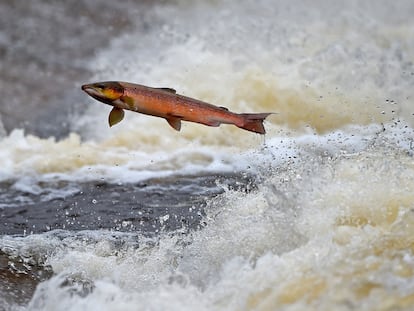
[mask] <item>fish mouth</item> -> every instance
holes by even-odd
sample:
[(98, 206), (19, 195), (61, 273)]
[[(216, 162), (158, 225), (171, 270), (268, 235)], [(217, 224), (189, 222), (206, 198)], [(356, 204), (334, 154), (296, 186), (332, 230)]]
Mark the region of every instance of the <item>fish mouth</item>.
[(95, 99), (102, 102), (106, 104), (113, 105), (113, 102), (118, 99), (123, 95), (124, 89), (118, 82), (109, 81), (105, 82), (101, 82), (81, 85), (82, 90)]
[(81, 86), (81, 89), (87, 93), (89, 95), (95, 98), (102, 98), (102, 92), (93, 85), (91, 84), (86, 84)]
[(111, 105), (112, 105), (112, 100), (111, 100), (103, 93), (101, 88), (97, 87), (93, 84), (84, 84), (86, 85), (82, 85), (81, 89), (85, 92), (90, 96), (95, 99), (106, 104)]

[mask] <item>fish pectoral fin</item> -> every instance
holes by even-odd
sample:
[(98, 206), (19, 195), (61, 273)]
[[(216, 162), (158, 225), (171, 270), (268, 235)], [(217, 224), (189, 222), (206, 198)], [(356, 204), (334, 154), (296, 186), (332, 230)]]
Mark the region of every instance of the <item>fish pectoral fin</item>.
[(171, 127), (178, 131), (180, 131), (181, 127), (181, 119), (177, 117), (170, 116), (166, 118), (167, 121)]
[(109, 122), (109, 126), (111, 127), (116, 124), (120, 122), (124, 117), (124, 113), (123, 109), (122, 109), (115, 107), (114, 106), (109, 115), (108, 122)]
[(175, 94), (176, 94), (176, 90), (171, 88), (158, 88), (156, 89), (161, 90)]

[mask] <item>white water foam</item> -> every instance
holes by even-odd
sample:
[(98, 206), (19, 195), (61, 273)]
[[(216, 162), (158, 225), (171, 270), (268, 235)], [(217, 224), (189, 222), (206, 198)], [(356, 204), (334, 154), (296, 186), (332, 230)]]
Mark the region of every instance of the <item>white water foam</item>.
[[(404, 297), (410, 297), (414, 290), (414, 284), (409, 277), (413, 261), (409, 249), (414, 219), (412, 211), (414, 176), (412, 141), (414, 132), (404, 124), (389, 127), (374, 126), (361, 135), (336, 132), (323, 136), (311, 134), (307, 137), (269, 141), (262, 154), (277, 159), (272, 166), (270, 160), (257, 162), (254, 170), (260, 170), (263, 177), (258, 189), (248, 193), (229, 190), (209, 203), (206, 209), (205, 227), (188, 235), (180, 231), (151, 238), (146, 238), (133, 234), (98, 231), (75, 234), (62, 232), (54, 232), (22, 238), (2, 237), (2, 250), (8, 247), (22, 257), (39, 257), (57, 273), (52, 279), (40, 284), (29, 306), (28, 310), (77, 310), (87, 308), (93, 310), (188, 310), (285, 309), (289, 310), (330, 308), (334, 306), (351, 309), (353, 305), (365, 305), (370, 308), (381, 303), (385, 297), (395, 305), (404, 308)], [(261, 155), (257, 151), (246, 157), (257, 158)], [(361, 133), (361, 128), (352, 130)]]

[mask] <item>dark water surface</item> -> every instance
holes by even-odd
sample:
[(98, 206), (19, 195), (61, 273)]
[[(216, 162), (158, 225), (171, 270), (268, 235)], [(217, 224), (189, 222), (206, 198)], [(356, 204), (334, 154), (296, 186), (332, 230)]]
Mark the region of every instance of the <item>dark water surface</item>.
[(69, 186), (65, 181), (57, 184), (43, 184), (44, 193), (29, 193), (13, 189), (12, 184), (8, 183), (2, 183), (0, 189), (0, 196), (3, 205), (0, 209), (1, 220), (0, 227), (0, 234), (23, 235), (39, 233), (56, 229), (75, 230), (85, 230), (104, 229), (131, 232), (137, 231), (151, 235), (161, 230), (170, 231), (183, 227), (194, 229), (199, 227), (206, 201), (223, 192), (224, 186), (247, 191), (252, 188), (252, 179), (238, 174), (232, 175), (182, 176), (167, 178), (153, 179), (135, 184), (111, 184), (95, 182), (76, 184), (77, 189), (70, 195), (57, 198), (47, 199), (51, 189), (58, 190)]

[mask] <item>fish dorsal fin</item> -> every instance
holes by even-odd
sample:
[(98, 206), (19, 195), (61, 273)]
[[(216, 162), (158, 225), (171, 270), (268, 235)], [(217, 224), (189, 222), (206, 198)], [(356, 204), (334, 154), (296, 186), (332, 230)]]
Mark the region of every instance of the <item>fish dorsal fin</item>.
[(171, 88), (158, 88), (156, 89), (161, 90), (175, 94), (176, 94), (176, 90)]
[(167, 118), (166, 119), (167, 121), (171, 127), (178, 131), (180, 131), (181, 127), (181, 119), (176, 117), (170, 116)]
[(226, 111), (229, 111), (229, 109), (225, 107), (222, 106), (218, 107)]
[(120, 122), (124, 117), (124, 113), (123, 109), (122, 109), (115, 107), (114, 106), (109, 115), (108, 122), (109, 122), (109, 126), (111, 127), (116, 124)]

